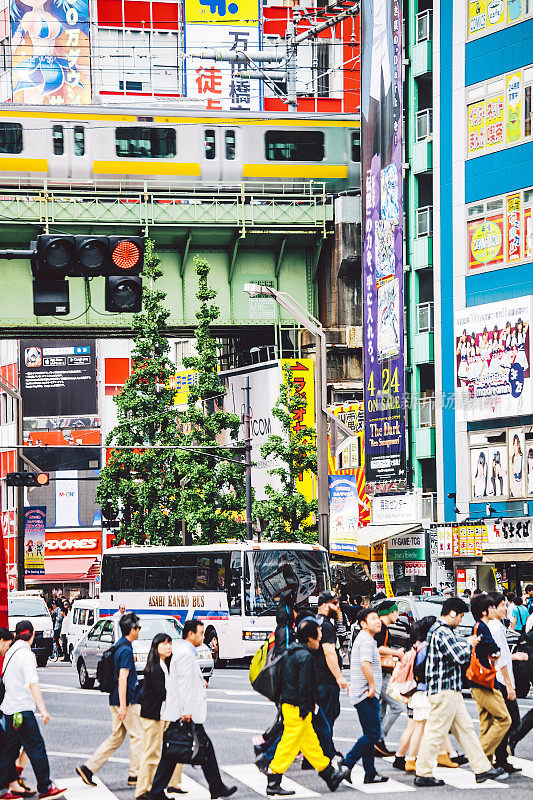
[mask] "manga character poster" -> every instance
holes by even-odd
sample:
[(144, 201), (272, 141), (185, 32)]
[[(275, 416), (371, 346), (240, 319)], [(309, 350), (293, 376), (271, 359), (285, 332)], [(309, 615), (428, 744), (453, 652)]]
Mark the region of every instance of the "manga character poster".
[(89, 7), (87, 0), (10, 0), (12, 71), (12, 102), (38, 105), (87, 104), (91, 102)]
[(401, 0), (362, 0), (362, 138), (363, 218), (364, 231), (363, 258), (365, 400), (365, 453), (366, 479), (368, 484), (384, 484), (400, 489), (406, 478), (405, 449), (403, 319), (403, 240), (402, 137), (402, 13)]

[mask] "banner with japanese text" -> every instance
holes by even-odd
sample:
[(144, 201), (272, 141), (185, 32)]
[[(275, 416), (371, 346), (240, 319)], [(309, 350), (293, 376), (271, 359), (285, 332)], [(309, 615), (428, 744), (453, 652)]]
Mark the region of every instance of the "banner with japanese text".
[(378, 2), (362, 0), (362, 180), (364, 237), (363, 256), (365, 411), (365, 463), (367, 484), (386, 483), (398, 489), (406, 479), (404, 386), (403, 271), (402, 92), (402, 9), (400, 0), (385, 0)]
[[(291, 428), (296, 431), (305, 426), (315, 429), (315, 398), (314, 375), (314, 361), (310, 357), (300, 359), (281, 359), (282, 375), (286, 364), (290, 366), (294, 381), (294, 390), (305, 402), (305, 408), (295, 410)], [(309, 472), (303, 472), (297, 478), (297, 490), (309, 501), (316, 499), (316, 488), (313, 474)]]

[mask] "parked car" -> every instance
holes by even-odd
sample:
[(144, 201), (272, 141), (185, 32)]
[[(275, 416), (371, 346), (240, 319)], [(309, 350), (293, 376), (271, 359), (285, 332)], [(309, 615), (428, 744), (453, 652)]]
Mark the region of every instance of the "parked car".
[(16, 625), (20, 620), (29, 619), (35, 629), (35, 638), (32, 647), (39, 667), (45, 667), (53, 649), (53, 622), (47, 606), (40, 591), (35, 590), (27, 590), (23, 591), (11, 591), (8, 596), (8, 608), (9, 630), (14, 633)]
[[(98, 661), (106, 650), (110, 648), (121, 636), (118, 621), (111, 619), (101, 619), (95, 623), (89, 631), (80, 640), (73, 650), (72, 659), (72, 666), (77, 672), (81, 688), (90, 689), (94, 686)], [(141, 627), (139, 638), (132, 644), (137, 673), (142, 674), (146, 666), (147, 659), (153, 637), (158, 633), (168, 633), (174, 641), (182, 638), (182, 626), (173, 616), (140, 615)], [(211, 676), (214, 668), (214, 664), (210, 648), (206, 644), (196, 649), (203, 677), (208, 681)]]
[(98, 618), (99, 614), (99, 600), (87, 598), (74, 601), (68, 615), (67, 648), (70, 660), (72, 661), (73, 650), (80, 640), (90, 629)]

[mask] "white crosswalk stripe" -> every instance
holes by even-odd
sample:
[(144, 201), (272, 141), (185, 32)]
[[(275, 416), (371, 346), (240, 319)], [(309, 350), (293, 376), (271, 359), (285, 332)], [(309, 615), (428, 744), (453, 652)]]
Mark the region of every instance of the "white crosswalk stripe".
[(59, 788), (66, 789), (64, 794), (65, 800), (116, 800), (116, 796), (97, 776), (93, 776), (97, 786), (93, 787), (86, 785), (79, 776), (69, 778), (56, 780), (55, 785)]
[(351, 777), (352, 783), (344, 782), (342, 785), (367, 794), (373, 794), (409, 792), (415, 791), (415, 787), (406, 783), (402, 783), (391, 778), (386, 783), (376, 784), (364, 784), (364, 769), (360, 766), (356, 765), (352, 770)]
[[(184, 771), (182, 775), (181, 786), (187, 793), (187, 800), (210, 800), (210, 793), (208, 788), (204, 785), (199, 783), (192, 778)], [(176, 799), (180, 796), (175, 794), (170, 794), (168, 797)]]
[(518, 767), (522, 769), (522, 775), (529, 778), (533, 778), (533, 762), (532, 760), (515, 757), (509, 757), (509, 761), (513, 766)]
[(477, 784), (474, 773), (470, 770), (459, 768), (452, 769), (443, 767), (436, 767), (434, 770), (434, 777), (444, 780), (446, 784), (459, 789), (498, 789), (507, 788), (507, 784), (500, 781), (488, 780), (483, 783)]
[[(257, 768), (254, 764), (241, 764), (222, 767), (223, 771), (227, 773), (259, 794), (266, 797), (267, 778)], [(284, 788), (296, 791), (294, 797), (301, 798), (320, 797), (319, 793), (297, 783), (286, 776), (283, 776), (283, 784)]]

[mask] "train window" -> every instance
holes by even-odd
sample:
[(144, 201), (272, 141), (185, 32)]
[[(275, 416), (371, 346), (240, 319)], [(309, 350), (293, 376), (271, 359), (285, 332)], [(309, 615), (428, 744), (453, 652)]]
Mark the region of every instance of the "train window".
[(116, 129), (115, 133), (116, 141), (116, 155), (120, 157), (133, 158), (171, 158), (176, 156), (176, 132), (174, 128), (125, 127)]
[(354, 162), (360, 162), (360, 136), (359, 132), (352, 132), (351, 137), (351, 160)]
[(84, 156), (85, 152), (85, 130), (83, 126), (75, 126), (73, 130), (74, 140), (74, 156)]
[(287, 131), (273, 130), (265, 132), (265, 156), (267, 160), (274, 161), (322, 161), (324, 157), (324, 133), (319, 131)]
[(208, 160), (215, 160), (216, 155), (215, 129), (205, 129), (205, 158)]
[(225, 130), (225, 156), (227, 160), (235, 160), (236, 156), (236, 145), (235, 130)]
[(63, 126), (59, 125), (54, 125), (52, 129), (53, 155), (64, 155), (64, 131)]
[(5, 153), (17, 154), (22, 152), (23, 147), (22, 132), (22, 125), (18, 123), (1, 122), (0, 125), (0, 152)]

